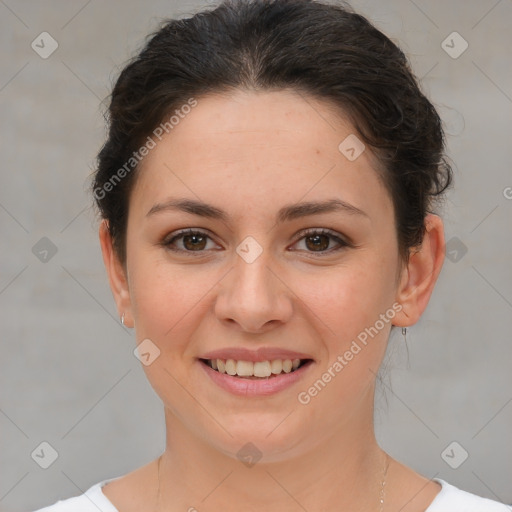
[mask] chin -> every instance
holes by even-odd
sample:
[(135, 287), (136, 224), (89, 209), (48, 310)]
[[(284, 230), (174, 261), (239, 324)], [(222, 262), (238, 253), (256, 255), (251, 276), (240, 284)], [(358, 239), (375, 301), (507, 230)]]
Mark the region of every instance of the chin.
[(296, 418), (292, 421), (293, 412), (288, 418), (289, 410), (279, 415), (274, 414), (264, 415), (246, 414), (231, 418), (226, 424), (229, 434), (225, 433), (220, 439), (218, 435), (218, 431), (210, 433), (210, 443), (216, 449), (233, 458), (244, 462), (245, 458), (254, 461), (258, 460), (262, 463), (271, 463), (284, 461), (297, 456), (308, 449), (302, 441), (305, 436), (303, 419)]

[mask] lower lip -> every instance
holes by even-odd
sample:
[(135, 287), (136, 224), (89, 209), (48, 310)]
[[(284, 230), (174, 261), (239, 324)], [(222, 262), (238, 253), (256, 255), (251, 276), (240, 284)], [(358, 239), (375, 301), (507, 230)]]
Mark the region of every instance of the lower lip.
[(266, 378), (256, 379), (250, 379), (238, 377), (220, 373), (198, 359), (198, 363), (212, 380), (222, 388), (235, 395), (242, 396), (270, 396), (291, 386), (302, 378), (312, 365), (314, 361), (309, 361), (294, 371), (289, 373), (283, 373)]

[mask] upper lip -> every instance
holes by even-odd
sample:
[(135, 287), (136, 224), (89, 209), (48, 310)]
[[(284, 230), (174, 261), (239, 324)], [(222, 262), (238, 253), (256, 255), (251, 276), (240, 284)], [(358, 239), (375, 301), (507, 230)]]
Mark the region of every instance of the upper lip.
[(224, 360), (231, 359), (239, 361), (249, 361), (254, 362), (269, 361), (279, 359), (313, 359), (310, 355), (306, 354), (274, 347), (262, 347), (255, 350), (251, 350), (240, 347), (236, 347), (234, 348), (227, 348), (211, 351), (201, 356), (200, 359), (220, 359)]

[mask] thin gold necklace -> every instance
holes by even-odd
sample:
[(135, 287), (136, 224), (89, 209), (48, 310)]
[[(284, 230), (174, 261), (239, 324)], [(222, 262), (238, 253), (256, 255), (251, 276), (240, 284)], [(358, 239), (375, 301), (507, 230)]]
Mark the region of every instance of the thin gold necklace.
[[(390, 464), (390, 460), (388, 455), (389, 454), (385, 453), (385, 462), (386, 462), (382, 480), (381, 485), (379, 496), (380, 512), (383, 512), (384, 507), (385, 493), (385, 489), (387, 473)], [(157, 466), (158, 480), (157, 499), (157, 503), (155, 508), (155, 512), (158, 512), (160, 503), (161, 496), (160, 481), (160, 467), (161, 461), (163, 454), (159, 456)]]

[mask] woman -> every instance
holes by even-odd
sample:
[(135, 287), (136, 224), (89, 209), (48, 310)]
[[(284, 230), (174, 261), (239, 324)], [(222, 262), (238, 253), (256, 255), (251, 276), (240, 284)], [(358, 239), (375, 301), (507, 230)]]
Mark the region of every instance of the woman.
[(166, 450), (158, 459), (126, 475), (97, 483), (81, 496), (59, 502), (41, 511), (232, 511), (237, 510), (294, 511), (506, 511), (510, 507), (463, 491), (440, 479), (428, 479), (390, 457), (376, 442), (373, 425), (375, 380), (393, 327), (405, 329), (416, 323), (427, 306), (444, 260), (443, 221), (433, 213), (434, 202), (451, 184), (451, 170), (444, 157), (444, 135), (438, 114), (419, 88), (402, 51), (365, 19), (347, 8), (305, 0), (233, 0), (188, 19), (168, 21), (121, 74), (111, 95), (109, 138), (100, 153), (92, 190), (102, 218), (99, 233), (104, 262), (122, 323), (135, 330), (139, 356), (150, 383), (164, 404), (167, 434)]

